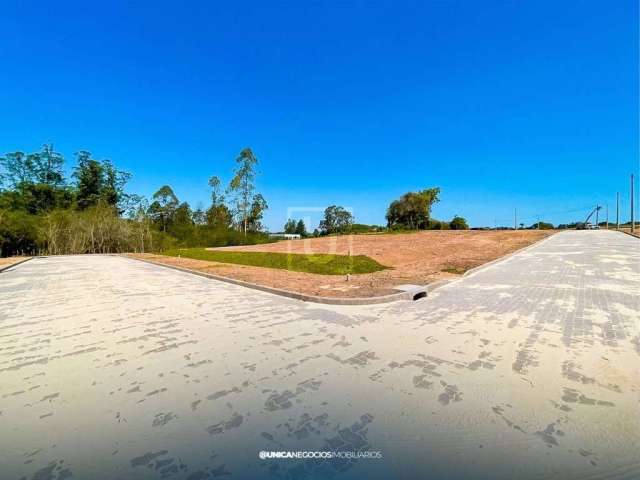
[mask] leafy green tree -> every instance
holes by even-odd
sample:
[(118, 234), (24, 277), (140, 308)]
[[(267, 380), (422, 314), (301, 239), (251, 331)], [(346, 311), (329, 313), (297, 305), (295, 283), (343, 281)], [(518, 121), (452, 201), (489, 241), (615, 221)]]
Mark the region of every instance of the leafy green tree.
[(34, 215), (57, 208), (67, 208), (72, 200), (72, 192), (64, 186), (64, 178), (62, 174), (63, 156), (54, 151), (52, 145), (44, 145), (41, 152), (26, 155), (21, 152), (9, 153), (0, 159), (3, 181), (8, 188), (3, 194), (5, 206), (10, 202), (13, 209), (23, 209)]
[(332, 205), (325, 209), (323, 220), (319, 223), (319, 228), (324, 234), (345, 233), (349, 231), (354, 221), (352, 214), (340, 206)]
[(174, 224), (179, 225), (193, 225), (192, 217), (193, 213), (190, 206), (187, 202), (183, 202), (175, 209), (174, 220)]
[(117, 169), (109, 159), (102, 162), (102, 183), (100, 193), (102, 200), (107, 204), (115, 207), (119, 207), (121, 213), (126, 209), (126, 205), (128, 201), (127, 195), (124, 190), (127, 181), (131, 178), (131, 174)]
[(103, 171), (102, 164), (98, 161), (91, 158), (91, 153), (87, 151), (81, 151), (77, 153), (77, 164), (73, 175), (76, 179), (76, 201), (79, 209), (84, 209), (97, 204), (100, 199), (103, 185), (102, 179), (103, 175)]
[(431, 188), (416, 192), (408, 192), (400, 197), (400, 199), (392, 202), (389, 206), (386, 215), (387, 222), (389, 228), (398, 227), (402, 227), (412, 229), (423, 229), (428, 228), (431, 210), (432, 205), (439, 201), (440, 188)]
[(211, 193), (211, 198), (212, 206), (216, 206), (220, 205), (224, 203), (224, 197), (221, 192), (221, 183), (220, 178), (216, 176), (209, 177), (208, 183), (212, 190)]
[(29, 161), (32, 167), (36, 183), (43, 184), (56, 187), (62, 185), (64, 181), (63, 170), (64, 158), (60, 153), (55, 152), (52, 144), (44, 144), (40, 152), (29, 155)]
[(249, 213), (246, 224), (246, 228), (252, 232), (258, 232), (262, 230), (262, 226), (261, 221), (263, 217), (264, 211), (268, 209), (268, 205), (264, 197), (260, 194), (256, 194), (253, 198), (250, 208)]
[(91, 206), (96, 206), (100, 200), (111, 207), (119, 207), (121, 214), (126, 208), (126, 195), (124, 191), (125, 185), (131, 176), (128, 172), (118, 171), (110, 160), (100, 161), (92, 158), (91, 153), (87, 151), (81, 151), (77, 154), (77, 164), (73, 175), (76, 180), (76, 201), (78, 208), (82, 210)]
[(188, 242), (190, 239), (195, 237), (197, 233), (197, 228), (194, 224), (192, 219), (193, 213), (190, 206), (187, 202), (181, 202), (176, 209), (170, 223), (167, 227), (167, 231), (181, 243)]
[(430, 218), (427, 224), (426, 229), (429, 230), (447, 230), (451, 227), (449, 227), (449, 223), (445, 221), (441, 221), (436, 219)]
[(206, 212), (206, 222), (210, 227), (217, 228), (229, 228), (232, 222), (232, 215), (229, 209), (224, 202), (224, 196), (221, 191), (221, 182), (218, 176), (211, 176), (208, 183), (212, 190), (211, 193), (211, 206)]
[(465, 230), (469, 229), (468, 223), (467, 223), (466, 219), (457, 215), (456, 214), (450, 222), (449, 221), (449, 226), (451, 230)]
[(62, 170), (63, 157), (54, 151), (51, 146), (45, 145), (42, 151), (26, 155), (21, 152), (8, 153), (0, 159), (3, 181), (8, 190), (3, 193), (5, 207), (10, 204), (12, 209), (23, 209), (34, 215), (57, 208), (67, 208), (72, 200), (72, 192), (63, 185), (64, 181)]
[(124, 194), (119, 206), (119, 213), (130, 219), (138, 219), (142, 215), (146, 216), (146, 213), (149, 207), (148, 200), (143, 196), (136, 194)]
[(249, 228), (249, 222), (250, 212), (252, 208), (252, 200), (255, 189), (254, 180), (255, 182), (256, 172), (255, 168), (259, 160), (255, 156), (250, 148), (244, 148), (236, 159), (237, 167), (230, 183), (229, 190), (235, 197), (235, 205), (240, 224), (242, 225), (245, 235)]
[(301, 218), (297, 223), (295, 227), (295, 231), (294, 232), (302, 237), (306, 237), (307, 235), (306, 227), (303, 220)]
[(296, 229), (296, 221), (293, 219), (288, 219), (284, 226), (284, 233), (287, 234), (294, 234)]
[(17, 191), (12, 189), (0, 191), (0, 210), (12, 211), (15, 210), (25, 210), (25, 204), (24, 197), (21, 193)]
[(202, 203), (200, 202), (195, 209), (192, 214), (192, 220), (195, 225), (204, 225), (207, 223), (207, 219), (205, 211), (204, 211)]
[(0, 213), (0, 256), (27, 255), (32, 255), (37, 253), (41, 244), (41, 237), (38, 223), (40, 218), (23, 211), (8, 211), (2, 210)]
[(23, 185), (21, 194), (23, 207), (29, 214), (36, 215), (48, 212), (56, 208), (69, 208), (73, 205), (74, 197), (73, 193), (70, 189), (42, 183), (28, 183)]
[(20, 151), (8, 153), (3, 157), (0, 157), (0, 165), (2, 168), (2, 174), (3, 184), (12, 189), (19, 189), (22, 184), (33, 182), (34, 178), (34, 169), (31, 158)]
[(226, 205), (222, 204), (215, 206), (212, 205), (207, 211), (206, 214), (206, 222), (208, 226), (215, 228), (229, 228), (232, 223), (232, 215), (229, 209)]
[(167, 232), (167, 227), (173, 222), (176, 210), (178, 208), (179, 202), (177, 197), (169, 185), (165, 185), (153, 194), (153, 201), (149, 207), (149, 214), (159, 226), (160, 225), (163, 232)]

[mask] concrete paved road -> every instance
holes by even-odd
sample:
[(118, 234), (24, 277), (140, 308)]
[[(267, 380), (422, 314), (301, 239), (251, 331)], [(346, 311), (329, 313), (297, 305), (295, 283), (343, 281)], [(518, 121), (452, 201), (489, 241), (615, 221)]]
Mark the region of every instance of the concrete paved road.
[[(43, 479), (212, 478), (232, 473), (232, 478), (370, 478), (557, 479), (640, 478), (640, 408), (640, 242), (631, 236), (605, 231), (561, 233), (528, 250), (441, 289), (425, 300), (376, 306), (333, 307), (308, 304), (122, 258), (103, 256), (41, 258), (0, 274), (0, 478)], [(259, 460), (259, 450), (332, 450), (381, 452), (383, 459), (299, 460)]]

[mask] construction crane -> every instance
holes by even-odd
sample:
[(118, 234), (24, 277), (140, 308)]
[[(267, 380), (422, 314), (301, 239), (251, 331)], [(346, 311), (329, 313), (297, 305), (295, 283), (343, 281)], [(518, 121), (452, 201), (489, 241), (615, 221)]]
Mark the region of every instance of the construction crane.
[(598, 213), (602, 208), (601, 206), (597, 205), (596, 206), (589, 214), (584, 222), (585, 228), (589, 228), (588, 225), (590, 219), (593, 215), (595, 212), (596, 216), (596, 221), (595, 226), (597, 229), (598, 225)]

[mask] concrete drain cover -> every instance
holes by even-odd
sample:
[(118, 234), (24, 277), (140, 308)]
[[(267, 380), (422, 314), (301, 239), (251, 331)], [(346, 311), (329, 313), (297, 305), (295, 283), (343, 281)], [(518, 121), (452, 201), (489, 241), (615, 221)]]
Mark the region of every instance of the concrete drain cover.
[(427, 291), (426, 286), (417, 285), (409, 284), (399, 285), (394, 287), (394, 289), (406, 292), (411, 294), (411, 298), (414, 300), (419, 300), (417, 299), (423, 298), (427, 296)]

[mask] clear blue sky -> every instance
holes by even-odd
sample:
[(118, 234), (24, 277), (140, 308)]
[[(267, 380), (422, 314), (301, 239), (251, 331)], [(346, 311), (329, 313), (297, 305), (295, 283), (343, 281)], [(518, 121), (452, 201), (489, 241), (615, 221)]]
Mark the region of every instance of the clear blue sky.
[(71, 161), (73, 153), (84, 148), (134, 174), (129, 190), (149, 196), (162, 184), (171, 184), (178, 196), (194, 205), (208, 199), (207, 178), (215, 173), (229, 180), (235, 155), (249, 145), (261, 160), (258, 187), (271, 205), (264, 223), (275, 231), (285, 222), (288, 207), (324, 207), (333, 203), (351, 207), (359, 223), (383, 223), (387, 203), (408, 190), (440, 185), (443, 192), (434, 216), (447, 219), (459, 213), (476, 225), (511, 224), (514, 206), (530, 224), (539, 212), (544, 220), (557, 222), (581, 219), (590, 205), (607, 202), (612, 209), (619, 189), (628, 219), (629, 173), (638, 171), (638, 1), (466, 1), (418, 2), (183, 2), (25, 2), (3, 2), (0, 18), (0, 151), (33, 150), (49, 140)]

